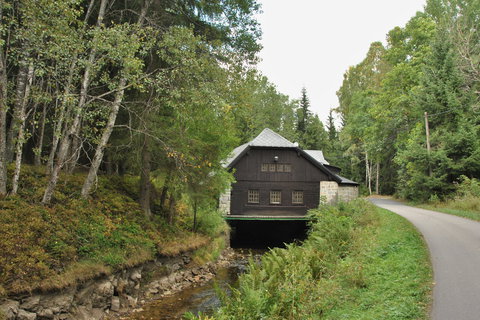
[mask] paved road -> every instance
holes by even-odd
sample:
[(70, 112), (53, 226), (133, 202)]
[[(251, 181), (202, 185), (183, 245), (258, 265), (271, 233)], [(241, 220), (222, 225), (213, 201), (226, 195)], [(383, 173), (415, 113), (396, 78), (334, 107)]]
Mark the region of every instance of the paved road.
[(429, 248), (434, 271), (434, 280), (432, 320), (480, 320), (480, 223), (447, 214), (411, 207), (392, 200), (382, 199), (370, 199), (373, 203), (380, 207), (390, 210), (410, 220), (424, 236)]

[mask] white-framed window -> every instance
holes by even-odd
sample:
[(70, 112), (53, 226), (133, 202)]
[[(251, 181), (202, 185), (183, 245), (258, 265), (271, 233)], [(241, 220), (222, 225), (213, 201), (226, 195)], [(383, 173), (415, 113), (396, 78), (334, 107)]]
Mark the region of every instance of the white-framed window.
[(275, 172), (276, 170), (276, 165), (275, 163), (271, 163), (270, 165), (269, 163), (269, 171), (271, 172)]
[(279, 172), (284, 172), (284, 164), (280, 164), (280, 163), (276, 165), (276, 171)]
[(292, 204), (303, 204), (304, 202), (304, 195), (303, 191), (293, 191), (292, 194)]
[(267, 163), (262, 163), (261, 168), (261, 172), (268, 172), (269, 164)]
[(281, 191), (280, 191), (274, 190), (276, 191), (270, 191), (270, 204), (281, 204)]
[(291, 165), (292, 164), (284, 164), (284, 172), (291, 172), (291, 167), (292, 169)]
[(259, 203), (259, 190), (248, 190), (248, 203)]

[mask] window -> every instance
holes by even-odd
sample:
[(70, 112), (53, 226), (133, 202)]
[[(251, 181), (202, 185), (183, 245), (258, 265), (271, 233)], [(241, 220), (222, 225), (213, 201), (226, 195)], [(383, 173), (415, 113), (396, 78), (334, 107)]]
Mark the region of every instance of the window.
[(270, 191), (270, 204), (281, 204), (281, 191)]
[(259, 190), (248, 190), (248, 203), (259, 203)]
[(293, 191), (292, 194), (292, 204), (303, 204), (303, 191)]
[(262, 163), (261, 166), (261, 172), (291, 172), (291, 164), (279, 163)]

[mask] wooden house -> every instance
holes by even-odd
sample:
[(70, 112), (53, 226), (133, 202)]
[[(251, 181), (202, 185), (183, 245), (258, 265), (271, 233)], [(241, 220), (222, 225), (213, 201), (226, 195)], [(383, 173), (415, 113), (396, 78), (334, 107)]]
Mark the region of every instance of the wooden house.
[(321, 200), (330, 203), (341, 201), (348, 201), (358, 196), (358, 184), (339, 175), (340, 168), (330, 165), (325, 159), (321, 150), (303, 150), (299, 148), (297, 143), (293, 143), (268, 128), (262, 131), (255, 139), (234, 149), (229, 158), (225, 161), (224, 166), (230, 170), (233, 170), (236, 181), (226, 193), (220, 197), (220, 209), (227, 215), (231, 217), (295, 217), (304, 216), (308, 210), (319, 206)]

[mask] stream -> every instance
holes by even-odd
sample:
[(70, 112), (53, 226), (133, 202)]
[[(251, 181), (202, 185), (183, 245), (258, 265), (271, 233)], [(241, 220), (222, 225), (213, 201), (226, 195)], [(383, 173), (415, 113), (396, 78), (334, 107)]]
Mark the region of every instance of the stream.
[(230, 287), (235, 287), (238, 279), (239, 274), (245, 272), (248, 262), (249, 257), (253, 256), (254, 260), (259, 260), (261, 256), (266, 250), (239, 249), (235, 249), (235, 256), (228, 267), (220, 267), (217, 271), (216, 276), (206, 284), (200, 286), (187, 288), (170, 296), (163, 297), (148, 303), (143, 306), (141, 310), (131, 314), (128, 318), (122, 319), (137, 320), (144, 320), (149, 319), (162, 320), (181, 319), (186, 312), (210, 314), (219, 307), (221, 303), (214, 287), (218, 286), (222, 290), (228, 293)]

